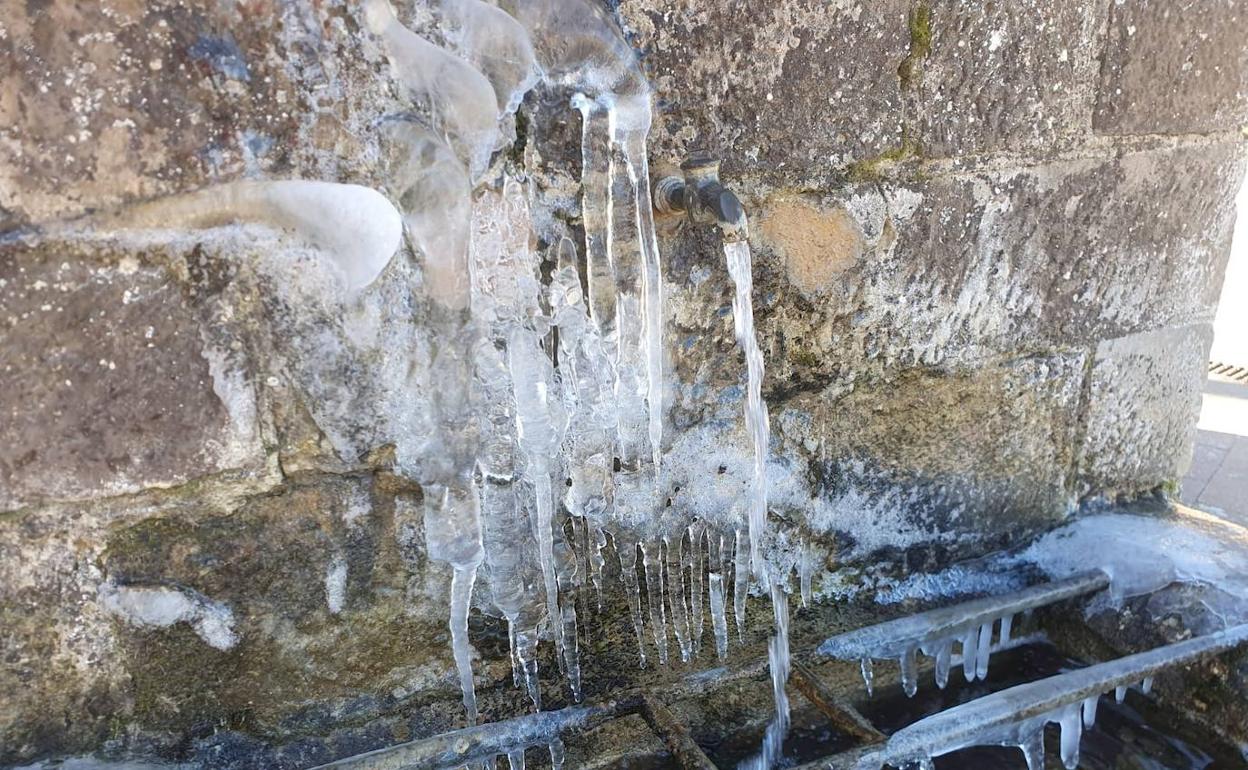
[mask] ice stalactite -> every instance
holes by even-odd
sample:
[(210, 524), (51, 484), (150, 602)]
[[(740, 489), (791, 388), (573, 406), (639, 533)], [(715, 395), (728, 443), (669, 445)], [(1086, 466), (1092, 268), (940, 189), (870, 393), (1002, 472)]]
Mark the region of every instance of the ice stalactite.
[(515, 396), (518, 440), (526, 459), (525, 474), (534, 487), (538, 554), (545, 587), (547, 612), (554, 630), (559, 656), (566, 660), (567, 650), (558, 593), (558, 582), (553, 551), (554, 501), (549, 460), (556, 455), (563, 426), (563, 416), (557, 402), (550, 398), (550, 361), (540, 344), (535, 331), (522, 327), (512, 329), (508, 342), (509, 367)]
[(704, 522), (696, 522), (687, 529), (690, 547), (686, 565), (690, 571), (690, 631), (693, 656), (700, 654), (704, 631), (703, 597), (705, 588), (704, 577), (705, 567), (707, 528)]
[(470, 723), (475, 725), (477, 713), (468, 636), (468, 613), (477, 570), (484, 557), (478, 502), (475, 489), (432, 486), (426, 489), (425, 526), (428, 551), (431, 559), (449, 562), (453, 569), (450, 624), (452, 635), (453, 654), (459, 674), (464, 703)]
[(746, 605), (749, 577), (748, 546), (744, 534), (741, 530), (737, 530), (735, 534), (734, 567), (734, 586), (733, 597), (735, 621), (739, 642), (744, 643), (744, 636), (746, 620)]
[(612, 534), (620, 565), (622, 582), (629, 606), (639, 650), (639, 664), (643, 669), (646, 665), (645, 641), (640, 596), (640, 588), (637, 572), (637, 543), (619, 534)]
[(658, 541), (648, 541), (641, 544), (651, 624), (660, 664), (666, 664), (668, 659), (667, 618), (664, 597), (662, 544)]
[(727, 658), (728, 638), (727, 610), (725, 598), (724, 551), (728, 546), (724, 535), (712, 532), (708, 540), (708, 582), (709, 606), (717, 656), (721, 661)]
[(686, 595), (683, 576), (683, 565), (681, 535), (678, 531), (675, 535), (664, 538), (664, 548), (666, 555), (666, 587), (673, 631), (679, 648), (682, 661), (688, 663), (692, 655), (692, 641), (690, 632), (688, 612), (685, 599)]

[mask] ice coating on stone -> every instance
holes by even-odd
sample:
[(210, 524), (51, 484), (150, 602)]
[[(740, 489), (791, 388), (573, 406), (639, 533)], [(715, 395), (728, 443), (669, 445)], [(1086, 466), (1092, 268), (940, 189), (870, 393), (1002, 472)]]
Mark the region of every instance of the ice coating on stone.
[(399, 213), (386, 197), (374, 189), (358, 185), (302, 180), (275, 180), (271, 181), (241, 181), (217, 185), (183, 195), (173, 196), (131, 206), (100, 218), (94, 223), (98, 231), (124, 230), (203, 229), (238, 223), (253, 223), (292, 233), (295, 237), (317, 249), (326, 259), (326, 266), (350, 292), (356, 292), (370, 285), (389, 263), (401, 244), (403, 224)]
[(100, 584), (97, 590), (97, 600), (105, 611), (139, 627), (165, 628), (181, 622), (188, 623), (205, 643), (219, 650), (229, 650), (239, 641), (234, 629), (234, 617), (229, 607), (194, 592), (159, 586), (140, 586), (120, 585), (110, 580)]
[(1181, 508), (1173, 518), (1160, 518), (1118, 513), (1081, 518), (1044, 536), (1021, 554), (1021, 559), (1035, 564), (1053, 577), (1063, 577), (1093, 565), (1101, 567), (1112, 579), (1110, 590), (1095, 598), (1088, 608), (1089, 612), (1120, 606), (1123, 599), (1155, 592), (1174, 582), (1212, 587), (1238, 601), (1229, 604), (1223, 622), (1233, 624), (1248, 620), (1248, 566), (1248, 530), (1203, 512)]
[(428, 295), (441, 305), (452, 310), (468, 310), (471, 299), (470, 265), (468, 252), (472, 214), (471, 183), (465, 169), (449, 146), (430, 130), (409, 121), (395, 120), (384, 124), (383, 129), (395, 157), (390, 166), (390, 185), (398, 199), (404, 225), (413, 243), (423, 256), (423, 277)]
[(331, 614), (340, 614), (345, 605), (348, 570), (347, 562), (341, 553), (335, 553), (326, 572), (325, 583), (325, 589), (327, 606)]
[(515, 19), (502, 10), (481, 0), (442, 0), (441, 5), (445, 36), (455, 50), (487, 78), (494, 90), (499, 111), (503, 114), (515, 113), (526, 93), (540, 81), (541, 74), (528, 33)]
[(471, 179), (478, 180), (488, 165), (491, 154), (500, 145), (499, 111), (494, 89), (489, 80), (469, 63), (437, 46), (403, 26), (399, 21), (389, 0), (364, 0), (365, 19), (370, 31), (381, 39), (395, 77), (403, 86), (413, 102), (428, 111), (434, 129), (445, 136), (467, 168)]
[(585, 0), (500, 0), (499, 6), (512, 15), (527, 29), (548, 82), (583, 91), (595, 97), (607, 95), (633, 103), (649, 105), (649, 88), (637, 65), (635, 53), (623, 38), (615, 24), (600, 7)]
[(1241, 625), (1226, 630), (1009, 688), (932, 715), (894, 733), (882, 749), (862, 756), (857, 770), (877, 770), (887, 764), (899, 768), (971, 746), (1001, 745), (1021, 748), (1032, 770), (1043, 768), (1043, 725), (1054, 721), (1062, 726), (1061, 757), (1066, 768), (1074, 768), (1078, 762), (1079, 739), (1084, 725), (1094, 720), (1095, 704), (1089, 709), (1088, 702), (1100, 694), (1117, 689), (1123, 693), (1130, 683), (1139, 681), (1169, 667), (1184, 665), (1200, 658), (1230, 650), (1248, 641), (1248, 625)]

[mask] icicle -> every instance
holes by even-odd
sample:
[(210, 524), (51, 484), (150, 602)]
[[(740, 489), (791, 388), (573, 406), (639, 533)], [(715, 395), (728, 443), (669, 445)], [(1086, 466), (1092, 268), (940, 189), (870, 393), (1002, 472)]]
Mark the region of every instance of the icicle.
[(594, 533), (595, 541), (592, 548), (589, 561), (591, 572), (591, 578), (595, 589), (597, 601), (597, 610), (600, 614), (603, 609), (603, 574), (605, 566), (605, 560), (601, 552), (607, 544), (606, 534), (602, 529), (594, 527)]
[(991, 651), (992, 627), (992, 621), (984, 624), (980, 627), (976, 660), (976, 675), (978, 679), (985, 680), (988, 672)]
[(917, 692), (917, 680), (916, 649), (912, 647), (905, 650), (900, 657), (900, 662), (902, 682), (903, 689), (907, 697), (913, 697)]
[(999, 646), (1003, 647), (1009, 643), (1011, 637), (1012, 625), (1014, 616), (1012, 613), (1004, 616), (1001, 619)]
[(621, 578), (625, 588), (625, 592), (628, 600), (639, 651), (639, 667), (646, 668), (646, 661), (643, 619), (640, 603), (640, 590), (637, 574), (637, 545), (632, 542), (622, 542), (620, 537), (613, 535), (615, 545), (621, 568)]
[(1117, 703), (1121, 704), (1124, 702), (1127, 692), (1127, 686), (1117, 686), (1115, 689), (1115, 698)]
[[(613, 174), (610, 146), (610, 119), (608, 111), (589, 97), (578, 93), (572, 98), (572, 106), (582, 113), (582, 219), (585, 235), (589, 304), (592, 319), (599, 328), (603, 341), (617, 341), (617, 290), (612, 251), (614, 214), (613, 197), (610, 181)], [(616, 353), (608, 350), (613, 360)]]
[(660, 664), (666, 665), (668, 661), (667, 630), (667, 621), (664, 603), (663, 565), (661, 541), (650, 541), (642, 544), (643, 565), (647, 584), (647, 595), (652, 629), (657, 649)]
[(803, 540), (800, 549), (799, 576), (801, 596), (801, 604), (803, 608), (810, 605), (812, 594), (812, 577), (813, 561), (810, 544)]
[(549, 367), (549, 360), (541, 350), (535, 332), (521, 327), (513, 329), (508, 342), (508, 358), (515, 396), (518, 438), (528, 461), (526, 473), (534, 488), (539, 561), (544, 579), (548, 617), (555, 632), (558, 654), (562, 659), (566, 657), (564, 635), (553, 552), (553, 521), (554, 505), (548, 461), (557, 451), (559, 430), (552, 416), (552, 405), (547, 396), (547, 377), (543, 367)]
[(681, 536), (670, 537), (664, 539), (666, 553), (667, 577), (666, 583), (668, 602), (671, 612), (672, 627), (680, 650), (682, 662), (689, 663), (692, 651), (687, 610), (685, 604), (685, 591), (683, 577), (683, 559), (681, 549)]
[(727, 659), (728, 629), (726, 613), (725, 592), (723, 577), (723, 551), (726, 546), (723, 535), (716, 533), (711, 533), (708, 540), (709, 554), (708, 576), (710, 611), (717, 656), (721, 661)]
[(1080, 713), (1080, 704), (1076, 703), (1065, 707), (1061, 712), (1058, 720), (1061, 728), (1060, 751), (1060, 756), (1066, 770), (1074, 770), (1078, 767), (1079, 758), (1080, 742), (1082, 734), (1082, 723)]
[(952, 650), (953, 640), (948, 639), (938, 641), (935, 658), (935, 678), (938, 688), (943, 690), (947, 685), (952, 654)]
[(648, 436), (656, 475), (661, 465), (663, 421), (663, 309), (661, 265), (653, 217), (653, 206), (650, 194), (646, 139), (650, 126), (649, 104), (647, 98), (644, 112), (635, 112), (628, 116), (628, 124), (621, 138), (623, 146), (627, 173), (637, 201), (637, 230), (641, 245), (642, 259), (643, 322), (645, 366), (647, 382)]
[(548, 745), (553, 770), (562, 770), (565, 762), (566, 753), (563, 742), (559, 737), (555, 737)]
[(1085, 699), (1082, 703), (1082, 717), (1084, 726), (1087, 730), (1091, 728), (1095, 725), (1099, 696), (1094, 695)]
[(860, 662), (861, 673), (869, 697), (873, 697), (873, 685), (874, 681), (873, 662), (871, 658), (867, 657), (863, 657)]
[(431, 485), (427, 491), (424, 520), (429, 558), (450, 563), (453, 569), (450, 605), (450, 625), (453, 654), (457, 667), (465, 706), (470, 724), (476, 724), (477, 712), (467, 626), (472, 592), (478, 566), (484, 558), (479, 502), (474, 490)]
[(538, 626), (526, 630), (522, 629), (516, 632), (516, 659), (520, 666), (526, 689), (536, 710), (541, 711), (541, 704), (540, 683), (538, 677), (537, 648), (540, 632)]
[[(562, 638), (564, 642), (563, 657), (563, 669), (567, 677), (574, 701), (581, 702), (581, 678), (579, 660), (577, 617), (574, 601), (564, 601), (561, 606)], [(555, 544), (555, 556), (559, 587), (565, 596), (576, 589), (577, 578), (575, 556), (574, 552), (563, 538), (560, 531), (560, 538)]]
[(511, 770), (524, 770), (525, 766), (525, 752), (524, 747), (507, 752), (509, 766)]
[(1153, 677), (1147, 677), (1142, 680), (1140, 687), (1142, 693), (1146, 695), (1150, 694), (1152, 689), (1153, 683)]
[(735, 619), (739, 642), (744, 643), (744, 635), (746, 619), (746, 601), (748, 589), (748, 575), (749, 565), (744, 534), (741, 530), (736, 530), (734, 594), (733, 598)]
[(703, 602), (704, 590), (705, 549), (704, 540), (707, 534), (706, 525), (701, 522), (696, 522), (688, 528), (690, 548), (688, 555), (688, 562), (691, 576), (690, 599), (690, 627), (694, 656), (700, 654), (704, 630)]
[(1020, 729), (1020, 736), (1021, 740), (1019, 746), (1023, 753), (1029, 770), (1044, 770), (1044, 720), (1040, 720), (1036, 723), (1027, 725)]
[(964, 634), (961, 643), (961, 648), (964, 677), (967, 682), (974, 682), (976, 677), (978, 629), (971, 629)]
[(453, 572), (451, 594), (451, 626), (453, 655), (458, 671), (463, 699), (469, 725), (475, 725), (479, 719), (475, 695), (471, 657), (468, 636), (468, 618), (473, 587), (476, 578), (477, 566), (474, 564), (466, 567), (455, 567)]

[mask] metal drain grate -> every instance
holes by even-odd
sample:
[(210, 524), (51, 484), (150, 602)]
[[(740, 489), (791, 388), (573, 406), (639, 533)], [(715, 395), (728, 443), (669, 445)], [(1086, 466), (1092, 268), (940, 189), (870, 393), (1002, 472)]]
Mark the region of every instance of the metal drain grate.
[(1208, 364), (1208, 373), (1210, 378), (1222, 381), (1240, 384), (1248, 385), (1248, 366), (1244, 366), (1213, 361)]

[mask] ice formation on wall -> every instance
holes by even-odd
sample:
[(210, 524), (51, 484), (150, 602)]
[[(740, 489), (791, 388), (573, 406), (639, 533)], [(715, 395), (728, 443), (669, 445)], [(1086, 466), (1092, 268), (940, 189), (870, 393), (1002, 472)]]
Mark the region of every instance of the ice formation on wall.
[(160, 586), (138, 586), (120, 585), (109, 580), (98, 587), (99, 605), (110, 613), (119, 617), (136, 626), (163, 628), (182, 622), (188, 623), (205, 643), (219, 650), (229, 650), (237, 643), (238, 637), (234, 630), (234, 615), (228, 606), (210, 600), (196, 592)]
[(97, 232), (119, 231), (211, 228), (234, 223), (256, 223), (291, 233), (318, 250), (349, 291), (359, 291), (375, 280), (399, 248), (403, 226), (398, 212), (388, 199), (376, 190), (357, 185), (301, 180), (276, 180), (272, 181), (240, 181), (213, 186), (195, 192), (139, 204), (102, 217), (92, 222)]
[[(738, 492), (721, 492), (729, 502), (664, 515), (674, 483), (665, 466), (662, 275), (650, 195), (646, 143), (651, 121), (650, 91), (631, 50), (607, 16), (584, 0), (504, 0), (498, 8), (476, 0), (442, 0), (442, 36), (457, 57), (403, 27), (386, 0), (368, 0), (368, 19), (424, 125), (400, 118), (383, 127), (397, 156), (388, 186), (399, 201), (406, 232), (420, 257), (435, 330), (432, 378), (435, 432), (417, 463), (426, 496), (425, 526), (430, 557), (452, 566), (451, 636), (469, 720), (476, 720), (466, 613), (472, 604), (507, 620), (514, 678), (540, 710), (536, 649), (540, 637), (554, 640), (559, 668), (573, 697), (580, 699), (577, 594), (592, 590), (601, 602), (607, 545), (616, 553), (643, 667), (650, 658), (691, 660), (701, 653), (707, 624), (720, 659), (728, 653), (728, 585), (738, 632), (742, 636), (750, 582), (771, 590), (777, 632), (770, 649), (777, 714), (755, 766), (774, 763), (787, 722), (787, 573), (769, 575), (762, 559), (767, 492), (767, 415), (761, 399), (762, 357), (753, 331), (749, 248), (735, 243), (726, 256), (738, 290), (734, 305), (735, 330), (745, 353), (748, 395), (745, 414), (755, 458)], [(567, 233), (539, 252), (528, 181), (504, 164), (490, 164), (501, 124), (540, 79), (581, 116), (583, 258)], [(798, 566), (805, 595), (810, 595), (812, 553), (802, 546)], [(483, 577), (480, 595), (472, 596), (478, 571)], [(559, 764), (560, 746), (551, 745), (552, 761)]]

